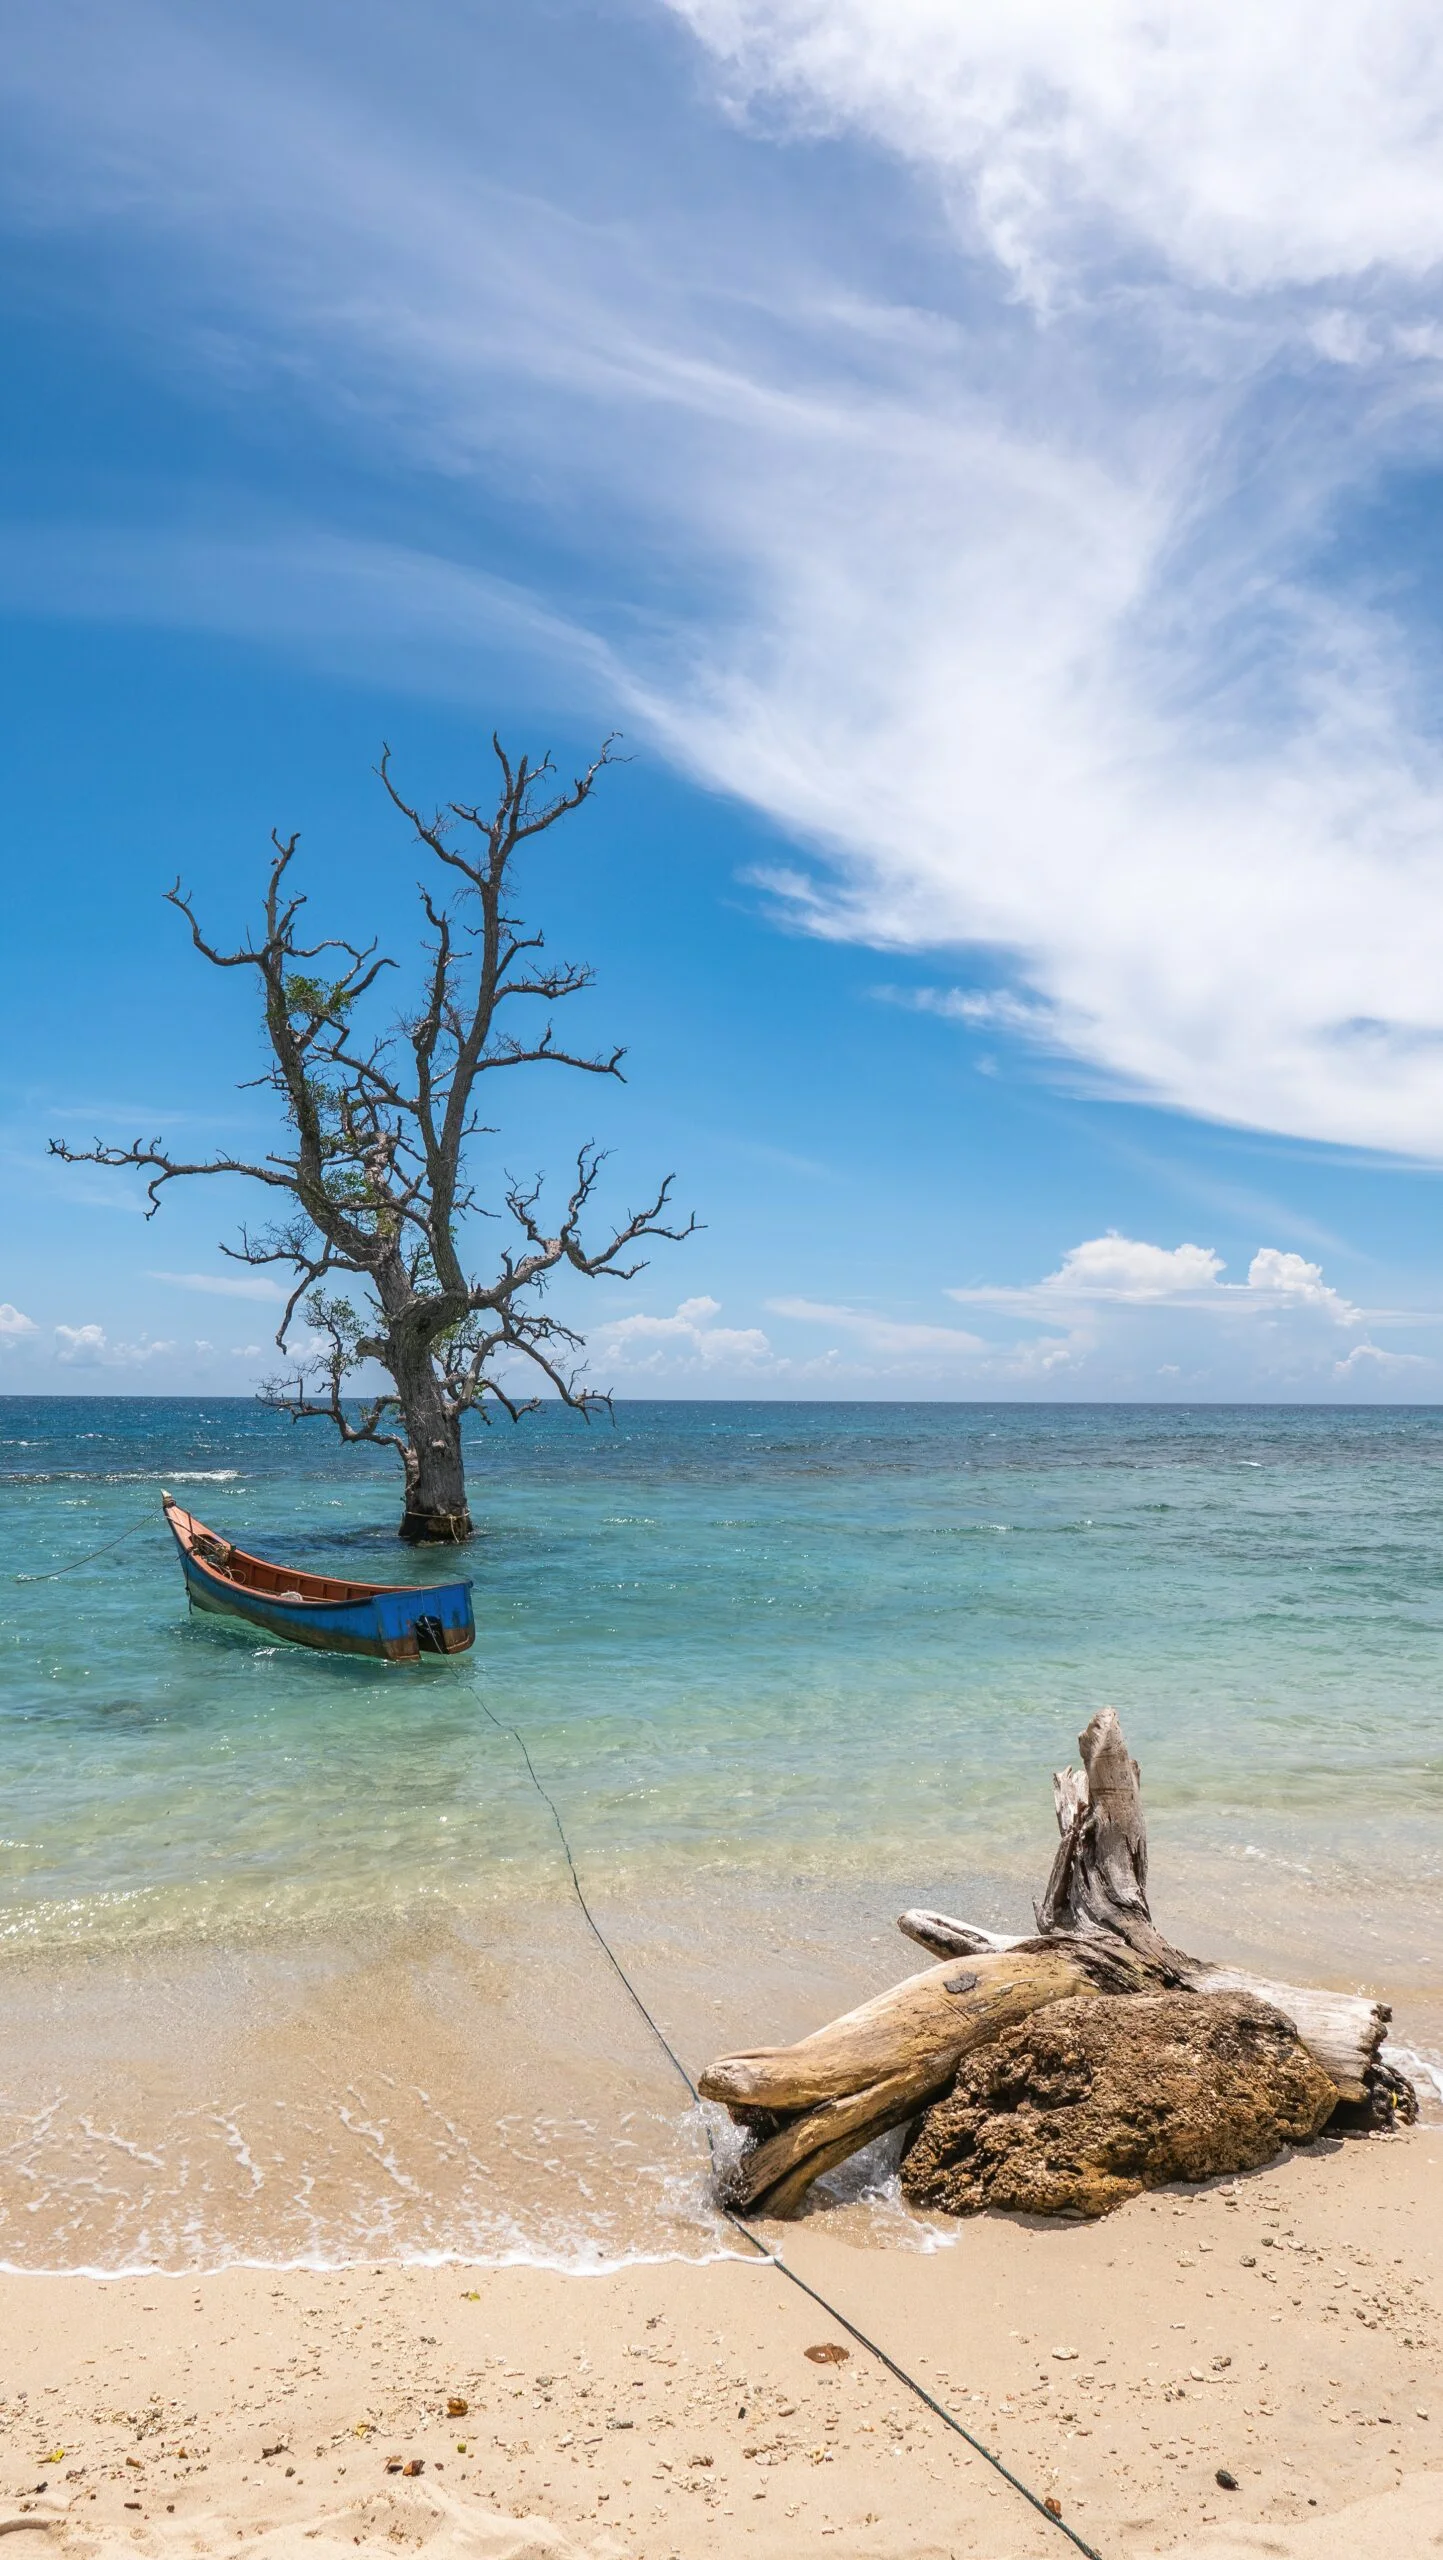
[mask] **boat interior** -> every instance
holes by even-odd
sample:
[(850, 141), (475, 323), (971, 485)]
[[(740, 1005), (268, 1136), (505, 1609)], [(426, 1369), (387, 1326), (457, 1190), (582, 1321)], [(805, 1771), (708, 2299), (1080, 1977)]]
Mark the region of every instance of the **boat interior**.
[(294, 1602), (333, 1603), (366, 1598), (400, 1587), (311, 1574), (253, 1556), (214, 1533), (174, 1504), (168, 1506), (168, 1516), (184, 1544), (197, 1558), (238, 1587), (260, 1595)]

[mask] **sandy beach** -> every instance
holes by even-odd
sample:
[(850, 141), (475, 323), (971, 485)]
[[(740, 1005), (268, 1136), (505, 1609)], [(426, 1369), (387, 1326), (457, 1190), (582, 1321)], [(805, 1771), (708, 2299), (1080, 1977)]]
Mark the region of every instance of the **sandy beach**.
[(1416, 0), (1272, 6), (959, 0), (10, 0), (0, 58), (5, 860), (0, 1018), (0, 2560), (1443, 2560), (1443, 16)]
[[(587, 2279), (536, 2270), (373, 2265), (321, 2272), (235, 2269), (204, 2277), (5, 2277), (0, 2302), (5, 2349), (0, 2419), (0, 2531), (35, 2530), (69, 2554), (201, 2554), (252, 2544), (284, 2554), (411, 2546), (505, 2560), (690, 2560), (693, 2554), (879, 2553), (1037, 2559), (1073, 2546), (770, 2266), (734, 2262), (639, 2264)], [(770, 2233), (796, 2269), (907, 2366), (1102, 2554), (1286, 2554), (1290, 2560), (1443, 2547), (1443, 2138), (1430, 2130), (1321, 2143), (1247, 2179), (1139, 2198), (1097, 2226), (1047, 2226), (988, 2217), (960, 2226), (936, 2250), (859, 2247), (830, 2234), (825, 2213)], [(848, 2346), (846, 2361), (815, 2363), (807, 2348)]]
[[(903, 1416), (865, 1430), (739, 1415), (646, 1418), (605, 1446), (608, 1474), (546, 1444), (486, 1551), (492, 1614), (485, 1668), (398, 1688), (347, 1662), (219, 1640), (178, 1613), (171, 1558), (123, 1549), (58, 1635), (46, 1583), (13, 1585), (24, 1646), (0, 1705), (14, 1786), (0, 1995), (0, 2525), (77, 2556), (399, 2548), (603, 2560), (838, 2552), (1034, 2560), (1076, 2547), (984, 2457), (992, 2452), (1102, 2560), (1176, 2552), (1305, 2560), (1443, 2548), (1443, 2044), (1432, 1743), (1437, 1629), (1424, 1606), (1434, 1552), (1413, 1442), (1245, 1416), (1220, 1427), (1094, 1418), (1076, 1426)], [(1269, 1976), (1377, 1992), (1425, 2110), (1415, 2130), (1319, 2143), (1239, 2181), (1137, 2198), (1096, 2226), (914, 2215), (876, 2155), (841, 2172), (795, 2224), (761, 2227), (794, 2270), (955, 2414), (971, 2445), (717, 2217), (704, 2135), (673, 2065), (583, 1926), (546, 1806), (495, 1711), (513, 1717), (561, 1809), (605, 1940), (684, 2064), (806, 2034), (917, 1967), (895, 1915), (919, 1902), (1024, 1929), (1052, 1852), (1049, 1779), (1117, 1670), (1126, 1634), (1126, 1728), (1145, 1769), (1155, 1918), (1174, 1944)], [(38, 1479), (20, 1485), (39, 1563), (73, 1539), (70, 1460), (106, 1470), (117, 1512), (174, 1415), (131, 1407), (36, 1423)], [(196, 1425), (195, 1463), (235, 1470), (260, 1542), (298, 1513), (292, 1443), (260, 1441), (248, 1410)], [(325, 1499), (365, 1552), (372, 1495), (337, 1469)]]

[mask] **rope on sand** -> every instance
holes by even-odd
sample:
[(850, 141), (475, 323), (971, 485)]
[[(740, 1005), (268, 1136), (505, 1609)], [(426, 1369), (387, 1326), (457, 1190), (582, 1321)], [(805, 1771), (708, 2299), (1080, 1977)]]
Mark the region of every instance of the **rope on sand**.
[[(739, 2215), (719, 2201), (718, 2210), (741, 2238), (796, 2289), (808, 2296), (947, 2427), (975, 2452), (1047, 2522), (1064, 2535), (1087, 2560), (1100, 2560), (1100, 2555), (1056, 2512), (983, 2443), (912, 2374), (893, 2359), (882, 2346), (843, 2314), (831, 2301), (797, 2274), (776, 2251), (766, 2246)], [(686, 2089), (700, 2119), (715, 2169), (716, 2157), (712, 2134), (696, 2084), (626, 1973), (602, 1931), (588, 1903), (558, 1807), (538, 1775), (520, 1730), (501, 1721), (477, 1693), (477, 1703), (496, 1730), (516, 1744), (535, 1790), (551, 1813), (580, 1910), (604, 1957)]]

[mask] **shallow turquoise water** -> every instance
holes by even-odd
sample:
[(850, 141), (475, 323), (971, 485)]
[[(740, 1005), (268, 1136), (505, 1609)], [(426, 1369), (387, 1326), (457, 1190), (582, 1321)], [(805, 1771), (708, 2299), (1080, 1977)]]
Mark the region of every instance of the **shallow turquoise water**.
[[(0, 1931), (87, 1938), (393, 1904), (398, 1896), (505, 1894), (510, 1872), (550, 1854), (474, 1693), (527, 1732), (594, 1863), (635, 1875), (687, 1863), (817, 1874), (1037, 1862), (1048, 1772), (1098, 1702), (1117, 1704), (1144, 1770), (1154, 1826), (1222, 1854), (1238, 1844), (1341, 1871), (1381, 1855), (1420, 1886), (1437, 1882), (1443, 1797), (1443, 1414), (1408, 1412), (656, 1404), (620, 1407), (615, 1429), (553, 1415), (476, 1438), (475, 1655), (406, 1672), (271, 1647), (187, 1616), (177, 1566), (160, 1522), (61, 1580), (0, 1586), (0, 1769), (9, 1838), (0, 1854)], [(300, 1563), (424, 1580), (438, 1568), (396, 1544), (391, 1468), (234, 1402), (0, 1403), (0, 1521), (9, 1572), (50, 1572), (140, 1516), (165, 1480), (227, 1534)]]
[[(1159, 1918), (1200, 1951), (1424, 2001), (1442, 1959), (1443, 1412), (633, 1403), (590, 1430), (557, 1412), (475, 1438), (475, 1653), (398, 1668), (309, 1655), (189, 1616), (157, 1493), (165, 1482), (222, 1532), (282, 1558), (377, 1578), (434, 1579), (437, 1563), (398, 1546), (392, 1465), (233, 1401), (0, 1401), (0, 2150), (31, 2220), (0, 2207), (0, 2255), (22, 2264), (165, 2263), (398, 2246), (478, 2253), (652, 2244), (698, 2210), (696, 2164), (663, 2072), (587, 1967), (548, 1818), (480, 1702), (525, 1733), (610, 1927), (695, 2064), (726, 2043), (796, 2033), (909, 1964), (890, 1919), (908, 1901), (1018, 1926), (1051, 1856), (1050, 1775), (1097, 1704), (1116, 1704), (1143, 1768)], [(79, 1558), (139, 1520), (137, 1534), (57, 1580), (25, 1581)], [(484, 2159), (434, 2131), (499, 2125)], [(510, 2132), (546, 2088), (555, 2108), (516, 2151)]]

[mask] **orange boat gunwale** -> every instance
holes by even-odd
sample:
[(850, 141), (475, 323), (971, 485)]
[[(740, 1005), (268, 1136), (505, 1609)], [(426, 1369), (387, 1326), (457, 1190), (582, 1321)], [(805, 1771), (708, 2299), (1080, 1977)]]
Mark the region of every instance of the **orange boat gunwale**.
[(364, 1582), (311, 1574), (297, 1569), (283, 1568), (238, 1547), (218, 1535), (168, 1496), (162, 1495), (166, 1516), (180, 1546), (217, 1578), (262, 1596), (286, 1597), (294, 1603), (334, 1604), (414, 1590), (415, 1586)]

